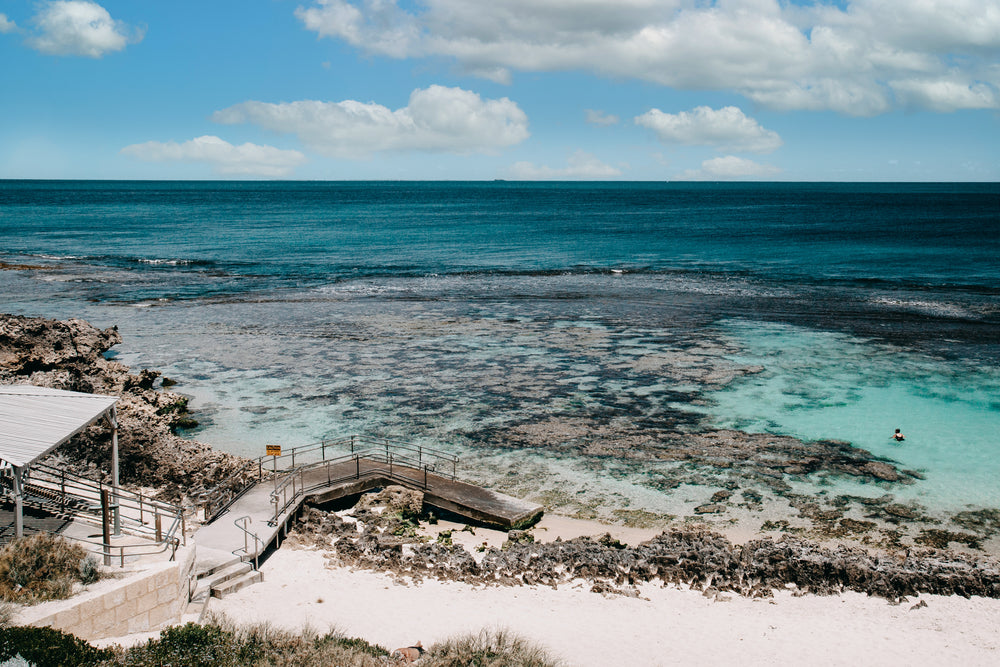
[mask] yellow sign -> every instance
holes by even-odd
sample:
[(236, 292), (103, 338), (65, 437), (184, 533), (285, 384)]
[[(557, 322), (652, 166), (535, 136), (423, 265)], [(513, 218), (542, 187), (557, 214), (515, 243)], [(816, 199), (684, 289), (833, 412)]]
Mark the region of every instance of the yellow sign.
[(281, 456), (281, 445), (272, 445), (268, 444), (270, 445), (266, 445), (266, 456)]

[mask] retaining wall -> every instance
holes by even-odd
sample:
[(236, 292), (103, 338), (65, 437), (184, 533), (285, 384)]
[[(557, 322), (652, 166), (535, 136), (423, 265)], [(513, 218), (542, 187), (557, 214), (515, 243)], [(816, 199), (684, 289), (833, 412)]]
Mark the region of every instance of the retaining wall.
[(187, 603), (189, 577), (195, 561), (194, 545), (177, 550), (175, 561), (151, 563), (118, 579), (102, 580), (70, 599), (23, 608), (13, 621), (20, 625), (48, 626), (71, 633), (86, 640), (95, 640), (157, 630), (179, 621)]

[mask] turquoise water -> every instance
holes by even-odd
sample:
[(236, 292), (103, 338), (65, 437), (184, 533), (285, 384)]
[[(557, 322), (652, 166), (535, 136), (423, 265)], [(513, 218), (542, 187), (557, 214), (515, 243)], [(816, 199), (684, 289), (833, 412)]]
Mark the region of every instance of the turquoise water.
[[(891, 485), (822, 472), (788, 481), (805, 494), (857, 488), (859, 495), (891, 494), (942, 512), (970, 505), (1000, 507), (997, 460), (1000, 390), (1000, 184), (337, 183), (2, 182), (0, 186), (0, 301), (3, 311), (60, 318), (83, 317), (100, 326), (118, 325), (125, 339), (118, 357), (132, 366), (156, 368), (178, 381), (202, 425), (189, 435), (236, 453), (258, 455), (266, 443), (299, 444), (358, 431), (452, 448), (486, 481), (570, 507), (581, 498), (618, 507), (673, 513), (678, 501), (705, 502), (720, 485), (759, 483), (736, 466), (714, 466), (710, 460), (676, 462), (664, 453), (685, 445), (684, 436), (720, 427), (850, 442), (926, 477), (911, 486)], [(889, 439), (897, 426), (908, 436), (900, 446)]]
[[(934, 507), (999, 506), (1000, 502), (1000, 373), (995, 366), (933, 358), (892, 346), (841, 334), (813, 331), (785, 325), (761, 326), (757, 323), (733, 322), (725, 328), (741, 349), (734, 362), (764, 367), (760, 373), (743, 378), (710, 396), (712, 421), (719, 426), (761, 433), (788, 434), (804, 439), (842, 439), (925, 474), (927, 479), (898, 493)], [(900, 444), (890, 436), (899, 427), (907, 438)]]

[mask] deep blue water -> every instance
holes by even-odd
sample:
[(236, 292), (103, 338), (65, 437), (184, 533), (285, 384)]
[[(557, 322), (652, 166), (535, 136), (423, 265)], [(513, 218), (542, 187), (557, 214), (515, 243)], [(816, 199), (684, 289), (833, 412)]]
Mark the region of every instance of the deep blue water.
[(109, 299), (174, 298), (318, 284), (369, 277), (486, 273), (519, 274), (621, 270), (652, 273), (708, 273), (782, 282), (931, 289), (944, 287), (995, 294), (1000, 276), (1000, 184), (690, 184), (388, 183), (46, 182), (0, 181), (0, 247), (8, 259), (74, 258), (93, 265), (158, 275), (158, 283), (103, 296)]
[[(909, 492), (926, 503), (1000, 505), (1000, 401), (1000, 184), (406, 183), (110, 182), (0, 181), (0, 262), (14, 269), (0, 271), (0, 308), (21, 314), (87, 318), (101, 326), (119, 325), (125, 336), (121, 358), (132, 364), (156, 367), (179, 381), (205, 425), (197, 437), (246, 454), (282, 437), (288, 444), (358, 430), (473, 447), (498, 430), (539, 422), (539, 415), (557, 415), (582, 431), (610, 423), (650, 433), (667, 422), (693, 429), (721, 426), (815, 438), (840, 437), (927, 473), (929, 479)], [(558, 484), (604, 485), (609, 475), (579, 478), (573, 453), (560, 449)], [(614, 473), (643, 492), (629, 496), (632, 506), (657, 507), (640, 471)], [(894, 425), (911, 431), (908, 448), (891, 449), (883, 436)], [(739, 365), (763, 366), (763, 372), (743, 377)]]

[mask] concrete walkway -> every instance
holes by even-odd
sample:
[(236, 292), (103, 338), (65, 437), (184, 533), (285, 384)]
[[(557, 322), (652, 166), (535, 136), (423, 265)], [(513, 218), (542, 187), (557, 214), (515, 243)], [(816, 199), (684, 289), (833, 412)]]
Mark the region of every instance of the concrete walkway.
[[(193, 537), (198, 549), (198, 569), (205, 569), (233, 560), (237, 553), (246, 553), (245, 559), (252, 559), (263, 553), (269, 545), (283, 537), (292, 518), (306, 499), (322, 503), (357, 495), (370, 490), (396, 484), (423, 492), (426, 504), (461, 515), (473, 521), (507, 529), (534, 524), (543, 514), (542, 506), (477, 486), (421, 470), (367, 459), (356, 459), (287, 473), (298, 475), (294, 493), (286, 486), (281, 493), (283, 506), (288, 500), (288, 505), (276, 516), (271, 496), (276, 484), (266, 481), (258, 483), (247, 491), (216, 519), (200, 528)], [(234, 522), (248, 516), (244, 523), (257, 539), (250, 536)], [(278, 474), (277, 484), (286, 476)]]

